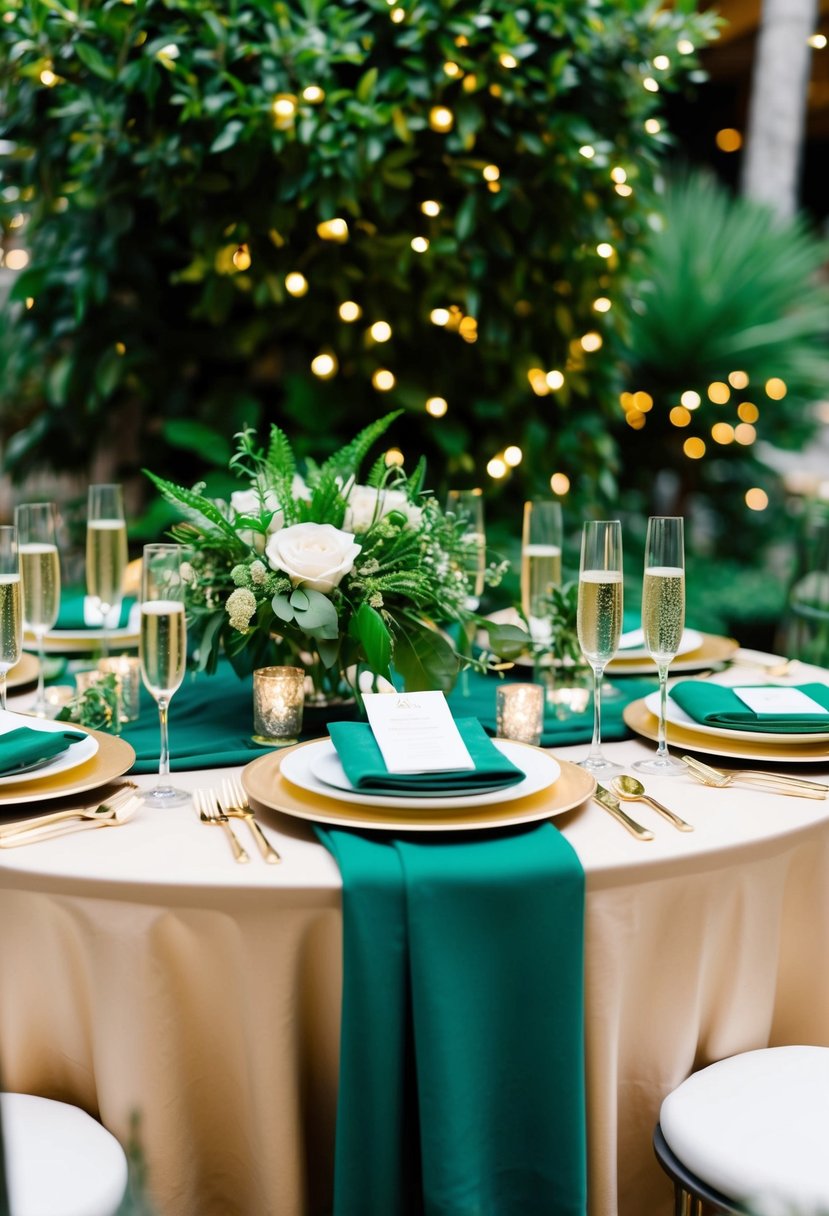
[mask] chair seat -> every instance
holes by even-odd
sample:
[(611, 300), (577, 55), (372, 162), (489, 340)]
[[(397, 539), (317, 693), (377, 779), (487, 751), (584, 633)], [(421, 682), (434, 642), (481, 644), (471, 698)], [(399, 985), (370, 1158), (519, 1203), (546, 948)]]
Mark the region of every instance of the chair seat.
[(742, 1203), (769, 1200), (807, 1211), (829, 1210), (829, 1154), (826, 1147), (829, 1128), (829, 1047), (791, 1046), (746, 1052), (718, 1062), (690, 1076), (662, 1102), (659, 1122), (668, 1147), (688, 1170), (720, 1193)]
[(128, 1171), (125, 1153), (116, 1139), (94, 1119), (81, 1109), (68, 1104), (27, 1094), (1, 1093), (0, 1103), (11, 1216), (114, 1216), (126, 1192)]

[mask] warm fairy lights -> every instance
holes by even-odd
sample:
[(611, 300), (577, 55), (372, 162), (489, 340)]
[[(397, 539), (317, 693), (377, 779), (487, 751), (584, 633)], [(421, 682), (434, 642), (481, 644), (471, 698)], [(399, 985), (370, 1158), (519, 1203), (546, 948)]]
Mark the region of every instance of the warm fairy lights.
[(377, 369), (372, 376), (372, 383), (375, 389), (382, 392), (387, 392), (394, 388), (396, 383), (396, 379), (393, 373), (387, 369)]
[(670, 422), (675, 426), (680, 427), (685, 427), (691, 424), (692, 416), (691, 414), (684, 406), (675, 406), (670, 410), (669, 417)]
[(608, 242), (601, 242), (596, 247), (596, 251), (599, 256), (605, 259), (613, 258), (615, 251), (613, 246)]
[(734, 437), (737, 443), (745, 446), (749, 446), (755, 442), (757, 437), (757, 433), (754, 426), (745, 422), (740, 422), (734, 429)]
[(528, 371), (527, 376), (532, 390), (537, 396), (544, 397), (550, 394), (550, 388), (547, 382), (546, 375), (542, 369), (537, 368), (533, 368)]
[(30, 259), (28, 252), (22, 249), (13, 249), (8, 251), (5, 257), (5, 264), (8, 269), (14, 271), (19, 271), (25, 268), (28, 264)]
[(403, 452), (398, 448), (394, 447), (387, 450), (384, 455), (384, 462), (387, 467), (398, 466), (402, 466), (405, 462), (405, 458)]
[(588, 353), (592, 353), (600, 349), (603, 344), (603, 340), (600, 334), (594, 331), (592, 331), (583, 335), (580, 340), (580, 344), (583, 350)]
[(562, 472), (555, 472), (550, 479), (550, 486), (553, 493), (560, 496), (565, 495), (570, 490), (570, 480), (568, 476)]
[(341, 303), (338, 309), (338, 315), (343, 322), (352, 323), (359, 319), (363, 313), (359, 303), (349, 300)]
[(453, 79), (457, 78), (463, 74), (462, 70), (456, 62), (452, 61), (446, 61), (443, 66), (444, 73), (449, 77)]
[(645, 131), (649, 134), (654, 135), (659, 134), (662, 128), (658, 119), (654, 118), (648, 118), (644, 124)]
[(297, 110), (297, 98), (291, 94), (279, 94), (273, 99), (272, 110), (275, 126), (279, 129), (288, 129), (294, 124)]
[(390, 17), (393, 23), (398, 24), (403, 22), (405, 18), (405, 10), (399, 7), (396, 7), (391, 10)]
[(686, 39), (682, 39), (677, 42), (677, 51), (682, 55), (689, 55), (693, 53), (695, 48), (693, 43)]
[(592, 308), (599, 313), (606, 313), (611, 309), (612, 305), (611, 300), (605, 297), (599, 297), (593, 301)]
[(460, 336), (467, 342), (471, 344), (477, 341), (478, 334), (477, 331), (477, 320), (470, 316), (465, 316), (461, 321), (459, 327)]
[(502, 479), (508, 473), (508, 467), (502, 457), (498, 456), (492, 458), (487, 464), (486, 469), (489, 476), (496, 480)]
[(420, 209), (423, 214), (431, 218), (435, 218), (440, 214), (441, 206), (439, 202), (435, 200), (425, 200), (420, 204)]
[(565, 380), (563, 373), (557, 369), (550, 369), (545, 376), (545, 381), (548, 387), (552, 391), (556, 391), (563, 387)]
[(660, 87), (657, 81), (651, 77), (644, 77), (642, 83), (644, 88), (650, 92), (658, 92)]
[(658, 70), (663, 71), (668, 69), (670, 65), (670, 60), (667, 55), (662, 54), (656, 56), (653, 61), (653, 66)]
[(392, 329), (388, 322), (384, 321), (377, 321), (370, 326), (369, 334), (375, 343), (383, 343), (389, 340), (392, 335)]
[(759, 418), (759, 411), (756, 405), (751, 402), (746, 401), (740, 403), (737, 408), (737, 412), (738, 416), (742, 422), (750, 424), (756, 423)]
[(633, 193), (633, 189), (630, 185), (622, 183), (617, 183), (614, 187), (615, 192), (622, 197), (630, 197)]
[(724, 128), (717, 131), (715, 138), (715, 142), (719, 150), (728, 153), (732, 153), (737, 151), (741, 148), (743, 140), (741, 133), (736, 128)]
[(324, 90), (320, 87), (315, 85), (305, 87), (302, 93), (302, 99), (311, 104), (319, 104), (324, 100), (325, 96)]
[(711, 435), (713, 440), (717, 443), (723, 445), (731, 444), (734, 440), (734, 428), (728, 422), (716, 422), (711, 429)]
[(616, 183), (624, 183), (627, 179), (627, 174), (625, 169), (619, 165), (611, 169), (610, 174), (611, 180)]
[(232, 261), (235, 268), (240, 271), (244, 271), (250, 268), (252, 261), (248, 246), (242, 243), (235, 251), (232, 256)]
[(289, 294), (298, 298), (303, 296), (308, 292), (309, 286), (308, 281), (302, 273), (298, 272), (289, 272), (285, 278), (285, 287)]
[(719, 381), (714, 381), (708, 385), (707, 392), (710, 401), (715, 404), (724, 404), (729, 401), (731, 394), (730, 388), (725, 382)]
[(54, 87), (58, 81), (58, 77), (52, 70), (47, 68), (42, 70), (40, 74), (40, 82), (46, 87)]
[(690, 437), (683, 443), (683, 450), (685, 455), (690, 459), (700, 459), (705, 455), (706, 447), (705, 443), (700, 437)]
[(806, 40), (808, 44), (811, 48), (816, 50), (825, 49), (827, 45), (827, 36), (821, 33), (815, 33)]
[(429, 124), (432, 129), (440, 133), (447, 133), (452, 129), (454, 122), (453, 112), (444, 106), (433, 106), (429, 112)]
[(426, 402), (425, 408), (427, 413), (436, 418), (443, 417), (447, 412), (448, 408), (448, 404), (443, 397), (435, 396), (429, 398)]
[(579, 153), (586, 159), (593, 159), (595, 156), (595, 149), (590, 145), (584, 145), (579, 148)]
[(430, 319), (434, 325), (444, 327), (449, 323), (450, 317), (449, 311), (445, 308), (435, 308), (430, 313)]
[(516, 445), (509, 445), (504, 451), (503, 458), (508, 467), (513, 468), (517, 467), (521, 462), (523, 455), (521, 448)]
[(633, 393), (633, 407), (643, 413), (649, 413), (653, 408), (654, 403), (653, 398), (650, 394), (642, 390)]
[(317, 233), (321, 239), (339, 243), (343, 243), (348, 240), (349, 231), (346, 220), (340, 217), (336, 217), (331, 219), (320, 222), (317, 226)]
[(482, 171), (482, 175), (487, 182), (496, 182), (500, 177), (500, 171), (499, 167), (493, 164), (489, 164), (484, 167)]
[(515, 69), (518, 65), (518, 61), (512, 54), (505, 52), (499, 55), (499, 62), (501, 66), (509, 70)]
[(701, 397), (699, 393), (694, 390), (685, 390), (680, 397), (681, 404), (689, 410), (693, 411), (699, 407), (701, 403)]
[(774, 377), (767, 380), (764, 387), (767, 396), (773, 400), (781, 400), (786, 396), (787, 390), (787, 385), (782, 379)]
[(311, 370), (319, 379), (329, 379), (336, 374), (338, 367), (337, 360), (333, 354), (326, 352), (322, 352), (315, 357), (311, 363)]
[(422, 236), (416, 236), (411, 240), (410, 244), (413, 251), (417, 253), (424, 253), (428, 251), (429, 247), (429, 240)]
[(769, 501), (767, 493), (761, 488), (757, 487), (753, 487), (746, 491), (745, 498), (745, 502), (749, 509), (756, 511), (761, 511), (766, 509)]
[(729, 373), (727, 378), (729, 383), (734, 389), (741, 390), (748, 386), (749, 380), (747, 373), (741, 370), (736, 370)]

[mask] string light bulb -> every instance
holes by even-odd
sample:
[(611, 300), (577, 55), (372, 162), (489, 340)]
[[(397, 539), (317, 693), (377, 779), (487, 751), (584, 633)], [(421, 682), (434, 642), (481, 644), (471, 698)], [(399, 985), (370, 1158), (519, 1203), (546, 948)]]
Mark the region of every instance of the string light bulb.
[(372, 375), (372, 383), (375, 389), (379, 391), (386, 392), (394, 388), (396, 381), (394, 374), (389, 369), (377, 369)]
[(502, 479), (508, 473), (508, 468), (502, 457), (498, 456), (493, 458), (487, 463), (486, 470), (490, 477), (496, 480)]
[(600, 242), (596, 247), (596, 251), (599, 256), (605, 259), (610, 259), (615, 253), (614, 247), (608, 242)]
[(500, 171), (499, 167), (493, 164), (489, 164), (483, 168), (482, 175), (487, 182), (496, 182), (500, 177)]
[(433, 417), (438, 418), (444, 416), (447, 412), (448, 408), (448, 404), (443, 397), (433, 396), (426, 401), (425, 410)]
[(507, 466), (511, 468), (517, 467), (521, 462), (523, 455), (521, 448), (516, 445), (510, 445), (505, 448), (503, 455), (503, 459)]
[(330, 379), (335, 375), (338, 369), (338, 364), (334, 355), (329, 352), (320, 352), (311, 362), (311, 370), (314, 375), (321, 379)]
[(452, 129), (454, 122), (454, 116), (451, 110), (444, 106), (433, 106), (429, 112), (429, 124), (432, 129), (440, 133), (448, 133)]
[(331, 219), (323, 221), (318, 224), (316, 229), (318, 234), (321, 239), (338, 243), (343, 243), (348, 240), (349, 232), (346, 220), (340, 217), (336, 217)]
[(359, 304), (354, 301), (349, 300), (341, 303), (338, 309), (338, 314), (341, 320), (347, 323), (351, 323), (359, 319), (362, 314), (362, 310)]
[(787, 385), (781, 378), (773, 377), (766, 381), (765, 386), (766, 395), (773, 400), (781, 400), (787, 395)]
[(559, 496), (562, 496), (568, 493), (570, 488), (570, 479), (564, 472), (554, 472), (550, 479), (550, 486), (553, 493)]
[(680, 400), (682, 405), (687, 409), (692, 411), (698, 408), (701, 403), (701, 396), (696, 390), (685, 390), (681, 395)]
[(450, 312), (445, 308), (435, 308), (430, 313), (430, 319), (434, 325), (443, 327), (447, 325), (450, 319)]
[(248, 270), (252, 263), (252, 259), (247, 244), (241, 244), (235, 251), (232, 256), (232, 260), (233, 264), (237, 270), (242, 271)]
[(420, 206), (421, 212), (428, 217), (435, 218), (440, 214), (441, 206), (439, 202), (435, 200), (424, 200)]
[(746, 491), (745, 498), (746, 505), (750, 510), (757, 511), (765, 510), (768, 506), (769, 499), (767, 494), (761, 487), (753, 487)]
[(287, 273), (285, 280), (285, 287), (289, 294), (298, 298), (304, 296), (307, 292), (309, 288), (308, 282), (304, 275), (297, 271)]
[(392, 329), (389, 323), (385, 321), (377, 321), (370, 326), (369, 333), (370, 337), (377, 343), (383, 343), (389, 340), (392, 335)]
[(508, 70), (512, 70), (518, 66), (518, 61), (515, 56), (508, 52), (504, 52), (499, 55), (499, 64)]
[(429, 247), (429, 240), (422, 236), (416, 236), (410, 242), (412, 250), (417, 253), (424, 253), (428, 251)]
[(297, 105), (297, 98), (292, 94), (282, 93), (275, 96), (272, 102), (272, 111), (275, 125), (277, 129), (284, 130), (293, 126), (296, 117)]
[(563, 373), (557, 369), (552, 369), (547, 372), (545, 376), (545, 381), (548, 387), (552, 391), (556, 391), (563, 387), (565, 380)]
[(325, 99), (325, 92), (320, 86), (314, 85), (310, 85), (303, 89), (302, 98), (310, 104), (319, 104)]

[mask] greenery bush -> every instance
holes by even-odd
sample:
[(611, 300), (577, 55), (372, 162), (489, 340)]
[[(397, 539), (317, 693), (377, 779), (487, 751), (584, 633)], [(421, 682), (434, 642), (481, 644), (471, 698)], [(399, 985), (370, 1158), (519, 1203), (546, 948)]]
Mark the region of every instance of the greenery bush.
[[(143, 463), (184, 480), (227, 462), (232, 432), (276, 420), (295, 440), (298, 453), (334, 451), (344, 436), (396, 405), (408, 411), (405, 440), (456, 484), (482, 481), (487, 461), (511, 443), (523, 448), (523, 465), (501, 483), (514, 498), (544, 489), (553, 470), (566, 471), (580, 500), (613, 495), (617, 453), (610, 431), (620, 385), (609, 345), (623, 301), (625, 272), (647, 232), (648, 198), (669, 138), (659, 122), (662, 95), (698, 69), (694, 47), (713, 35), (718, 19), (683, 0), (668, 8), (638, 0), (399, 0), (63, 0), (1, 0), (0, 119), (7, 153), (0, 158), (0, 220), (7, 240), (22, 238), (32, 259), (13, 287), (0, 336), (0, 392), (7, 467), (18, 477), (39, 464), (86, 469), (99, 446), (115, 447), (122, 479)], [(337, 371), (329, 380), (312, 374), (311, 363), (321, 353)], [(337, 311), (349, 300), (360, 308), (359, 320), (343, 321)], [(426, 413), (426, 401), (438, 397), (449, 407), (442, 418)], [(373, 386), (381, 369), (394, 375), (391, 391)]]

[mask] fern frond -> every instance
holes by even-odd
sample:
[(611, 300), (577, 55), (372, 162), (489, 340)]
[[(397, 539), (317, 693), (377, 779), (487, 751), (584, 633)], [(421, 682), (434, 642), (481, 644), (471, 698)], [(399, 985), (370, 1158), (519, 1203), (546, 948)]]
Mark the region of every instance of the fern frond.
[(356, 476), (362, 463), (371, 447), (386, 431), (389, 427), (404, 411), (398, 410), (389, 413), (366, 427), (349, 443), (328, 458), (322, 468), (321, 476), (329, 471), (345, 479), (352, 475)]
[(156, 486), (167, 501), (181, 509), (185, 514), (194, 513), (234, 542), (237, 547), (244, 548), (236, 532), (213, 501), (196, 492), (159, 477), (146, 469), (142, 470)]

